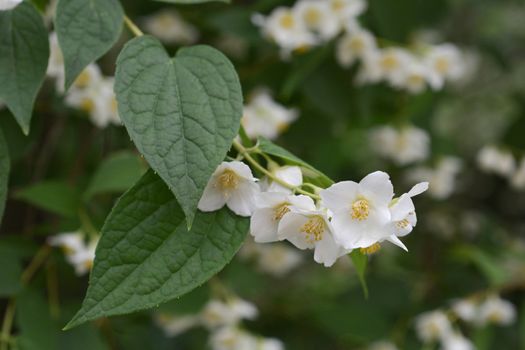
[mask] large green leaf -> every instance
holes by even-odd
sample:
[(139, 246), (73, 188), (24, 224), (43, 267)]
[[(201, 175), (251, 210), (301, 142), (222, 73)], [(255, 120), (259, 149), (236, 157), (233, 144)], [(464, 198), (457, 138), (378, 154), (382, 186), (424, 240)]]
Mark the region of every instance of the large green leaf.
[(132, 139), (151, 166), (169, 186), (178, 200), (187, 218), (187, 223), (191, 225), (199, 200), (210, 176), (224, 158), (238, 130), (242, 113), (242, 95), (239, 80), (232, 64), (222, 53), (208, 46), (196, 46), (179, 50), (174, 58), (170, 57), (157, 39), (149, 36), (142, 36), (127, 43), (118, 58), (115, 89), (118, 102), (119, 113)]
[(5, 203), (7, 198), (8, 190), (8, 183), (10, 168), (10, 164), (9, 153), (6, 141), (3, 134), (2, 130), (0, 130), (0, 224), (1, 222), (5, 207)]
[(93, 176), (84, 194), (84, 198), (88, 199), (95, 195), (103, 193), (123, 193), (137, 182), (146, 169), (145, 163), (141, 161), (138, 155), (128, 151), (122, 151), (111, 155), (101, 163), (99, 167)]
[(304, 175), (309, 180), (316, 185), (323, 187), (328, 187), (333, 184), (333, 181), (327, 176), (312, 166), (296, 156), (285, 149), (273, 143), (267, 139), (261, 137), (258, 140), (258, 146), (259, 150), (271, 156), (279, 158), (285, 161), (286, 163), (299, 166), (301, 167)]
[(65, 65), (65, 84), (67, 90), (86, 66), (103, 55), (113, 46), (120, 36), (124, 15), (123, 10), (118, 0), (61, 0), (57, 3), (55, 22), (55, 26)]
[(49, 54), (49, 47), (47, 31), (40, 15), (30, 2), (24, 1), (11, 10), (0, 12), (0, 99), (4, 102), (12, 113), (25, 134), (29, 133), (30, 123), (34, 102), (41, 85), (45, 77)]
[(100, 317), (127, 313), (156, 306), (161, 303), (180, 296), (201, 285), (225, 266), (232, 258), (242, 243), (248, 230), (249, 220), (235, 215), (226, 208), (212, 213), (197, 213), (191, 231), (188, 231), (183, 212), (173, 195), (162, 180), (149, 170), (135, 186), (123, 195), (109, 216), (102, 230), (102, 236), (96, 251), (96, 257), (87, 294), (82, 307), (66, 328), (70, 328), (90, 320)]
[(22, 189), (15, 193), (15, 198), (29, 203), (35, 206), (54, 213), (67, 217), (76, 217), (80, 204), (80, 196), (76, 189), (61, 181), (47, 180), (32, 185)]

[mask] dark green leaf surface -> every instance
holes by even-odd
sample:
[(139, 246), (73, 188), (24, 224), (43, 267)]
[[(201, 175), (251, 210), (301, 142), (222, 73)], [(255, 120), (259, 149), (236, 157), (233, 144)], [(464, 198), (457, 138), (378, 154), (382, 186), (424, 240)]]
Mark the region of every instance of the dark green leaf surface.
[(2, 130), (0, 130), (0, 224), (1, 222), (5, 207), (5, 203), (7, 198), (8, 190), (8, 183), (10, 168), (10, 162), (9, 153), (6, 141), (3, 134)]
[(188, 224), (191, 224), (200, 198), (209, 178), (224, 158), (238, 130), (242, 113), (242, 96), (240, 84), (234, 68), (228, 59), (218, 51), (208, 46), (196, 46), (179, 50), (174, 58), (170, 58), (158, 40), (149, 36), (142, 36), (129, 42), (120, 54), (117, 62), (116, 83), (115, 87), (119, 108), (119, 113), (134, 143), (152, 167), (168, 185), (178, 200), (187, 218)]
[(267, 139), (261, 137), (258, 140), (258, 148), (263, 152), (271, 156), (280, 158), (289, 164), (300, 166), (302, 168), (304, 176), (309, 178), (313, 180), (314, 184), (318, 185), (322, 187), (328, 187), (333, 184), (333, 181), (327, 176), (309, 164), (294, 155), (285, 149), (273, 143)]
[(150, 170), (140, 181), (121, 198), (108, 218), (102, 230), (102, 237), (97, 248), (94, 268), (91, 275), (90, 284), (82, 308), (67, 326), (69, 328), (100, 317), (127, 313), (152, 307), (182, 295), (202, 284), (219, 271), (230, 261), (244, 240), (249, 224), (249, 220), (235, 215), (225, 208), (216, 212), (208, 213), (197, 212), (192, 229), (188, 232), (183, 212), (173, 195), (162, 180)]
[(123, 151), (111, 155), (101, 163), (90, 182), (87, 189), (84, 194), (84, 198), (88, 199), (98, 194), (107, 193), (123, 193), (137, 182), (145, 171), (146, 167), (137, 154), (127, 151)]
[(368, 263), (368, 256), (361, 253), (357, 248), (350, 253), (350, 257), (358, 275), (363, 291), (365, 298), (368, 298), (368, 288), (365, 277), (366, 267)]
[(123, 10), (118, 0), (60, 0), (57, 5), (55, 21), (55, 26), (60, 46), (64, 57), (65, 69), (65, 84), (67, 89), (87, 65), (101, 57), (113, 46), (120, 36), (124, 15)]
[(57, 181), (44, 181), (30, 186), (19, 191), (15, 195), (17, 199), (22, 200), (45, 210), (67, 217), (76, 217), (80, 202), (80, 197), (78, 192), (73, 188), (63, 182)]
[(24, 1), (11, 10), (0, 12), (0, 98), (7, 106), (12, 113), (25, 134), (29, 133), (30, 123), (34, 102), (46, 73), (49, 55), (49, 47), (47, 30), (44, 25), (41, 16), (31, 3)]

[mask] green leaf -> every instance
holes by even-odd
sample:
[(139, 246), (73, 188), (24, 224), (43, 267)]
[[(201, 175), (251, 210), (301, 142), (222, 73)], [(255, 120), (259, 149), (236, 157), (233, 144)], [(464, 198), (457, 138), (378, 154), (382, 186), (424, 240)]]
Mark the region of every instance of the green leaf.
[(63, 182), (57, 181), (43, 181), (18, 191), (15, 195), (15, 198), (22, 200), (40, 208), (66, 217), (76, 217), (80, 202), (80, 197), (77, 191), (72, 187)]
[(5, 207), (5, 203), (7, 198), (8, 190), (8, 183), (10, 168), (10, 164), (9, 153), (6, 141), (3, 133), (0, 129), (0, 224), (2, 219)]
[(47, 30), (38, 11), (29, 2), (25, 1), (11, 10), (0, 12), (0, 98), (7, 106), (12, 113), (25, 134), (29, 134), (30, 122), (34, 103), (37, 95), (46, 73), (49, 55), (49, 47)]
[(210, 213), (197, 212), (191, 231), (187, 231), (187, 227), (182, 209), (163, 181), (149, 170), (136, 185), (122, 196), (107, 219), (102, 230), (102, 237), (97, 247), (94, 267), (91, 276), (89, 288), (81, 309), (65, 328), (70, 328), (99, 317), (128, 313), (152, 307), (182, 295), (201, 285), (218, 272), (230, 261), (244, 240), (249, 224), (248, 218), (242, 218), (235, 215), (226, 208)]
[(486, 252), (476, 247), (464, 245), (455, 248), (452, 252), (453, 255), (460, 259), (474, 264), (478, 268), (481, 273), (483, 273), (492, 286), (498, 286), (502, 285), (509, 280), (509, 273), (501, 264), (497, 258), (490, 255)]
[(366, 269), (368, 262), (368, 256), (361, 253), (358, 249), (354, 249), (349, 255), (352, 261), (358, 275), (359, 280), (362, 287), (365, 298), (368, 298), (368, 289), (365, 276)]
[(117, 97), (120, 115), (134, 143), (152, 167), (168, 185), (180, 203), (190, 226), (194, 217), (198, 202), (211, 175), (222, 161), (239, 129), (242, 112), (242, 94), (239, 80), (231, 62), (220, 52), (208, 46), (196, 46), (179, 50), (174, 58), (170, 58), (158, 40), (150, 36), (142, 36), (127, 43), (118, 58), (115, 89)]
[(16, 294), (21, 290), (22, 286), (20, 278), (22, 274), (22, 263), (20, 255), (10, 244), (6, 244), (6, 242), (0, 242), (0, 267), (0, 282), (0, 298), (4, 298)]
[(285, 149), (273, 143), (267, 139), (260, 137), (258, 140), (258, 148), (263, 152), (271, 156), (280, 158), (289, 164), (300, 166), (302, 168), (304, 176), (311, 179), (313, 184), (323, 187), (328, 187), (334, 183), (330, 178), (309, 164), (294, 155)]
[(65, 85), (66, 91), (87, 65), (104, 55), (115, 43), (118, 39), (122, 29), (124, 13), (119, 0), (61, 0), (57, 3), (55, 22), (55, 26), (61, 50), (64, 56), (65, 70)]
[(140, 178), (146, 169), (145, 165), (136, 154), (127, 151), (123, 151), (111, 155), (101, 163), (90, 182), (87, 189), (84, 194), (84, 198), (88, 199), (96, 195), (104, 193), (123, 193), (135, 184)]
[(232, 1), (230, 0), (158, 0), (156, 1), (162, 2), (187, 5), (195, 4), (199, 4), (209, 2), (220, 2), (229, 3)]

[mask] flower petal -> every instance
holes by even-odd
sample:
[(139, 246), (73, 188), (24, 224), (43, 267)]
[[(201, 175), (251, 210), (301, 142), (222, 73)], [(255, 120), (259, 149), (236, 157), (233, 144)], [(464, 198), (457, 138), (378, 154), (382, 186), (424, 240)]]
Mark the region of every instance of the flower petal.
[(413, 186), (411, 190), (407, 194), (411, 197), (413, 197), (422, 193), (428, 190), (429, 184), (428, 182), (422, 182)]
[(325, 206), (332, 211), (336, 212), (342, 209), (348, 209), (357, 196), (358, 184), (352, 181), (343, 181), (335, 184), (324, 190), (321, 190), (319, 194), (320, 194), (324, 207)]
[(274, 209), (270, 208), (257, 209), (252, 215), (250, 223), (250, 233), (254, 238), (255, 242), (262, 243), (274, 242), (279, 240), (277, 233), (279, 222), (281, 220), (275, 220), (274, 217), (275, 214)]
[(364, 197), (372, 201), (374, 206), (388, 206), (394, 194), (393, 190), (393, 186), (387, 173), (381, 171), (377, 171), (368, 175), (360, 181), (359, 186), (359, 190)]

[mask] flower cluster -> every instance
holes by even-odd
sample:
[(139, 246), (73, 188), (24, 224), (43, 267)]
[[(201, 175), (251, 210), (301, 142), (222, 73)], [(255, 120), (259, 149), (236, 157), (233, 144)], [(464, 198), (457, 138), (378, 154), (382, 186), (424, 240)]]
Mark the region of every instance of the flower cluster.
[(478, 152), (477, 159), (478, 165), (484, 172), (496, 174), (508, 179), (513, 187), (517, 189), (525, 189), (525, 157), (522, 158), (518, 166), (513, 154), (508, 150), (491, 145), (486, 145)]
[(254, 320), (258, 315), (258, 310), (253, 304), (237, 297), (229, 297), (225, 300), (211, 299), (198, 314), (181, 316), (166, 314), (160, 314), (156, 315), (157, 324), (163, 329), (165, 334), (171, 337), (176, 336), (194, 327), (203, 326), (211, 332), (210, 341), (213, 350), (280, 350), (284, 349), (283, 343), (274, 338), (266, 338), (255, 335), (246, 330), (241, 327), (242, 320)]
[(458, 327), (453, 327), (453, 322), (458, 319), (476, 327), (485, 326), (489, 324), (504, 325), (508, 325), (514, 322), (516, 317), (516, 311), (514, 305), (496, 295), (488, 295), (481, 302), (475, 298), (465, 299), (454, 302), (449, 310), (436, 310), (424, 313), (418, 316), (416, 320), (415, 326), (417, 334), (421, 341), (428, 344), (438, 341), (440, 342), (443, 350), (452, 350), (463, 349), (467, 350), (474, 349), (474, 345), (459, 331)]
[(241, 122), (248, 136), (254, 138), (261, 136), (271, 140), (275, 139), (281, 133), (288, 128), (289, 124), (298, 118), (298, 111), (295, 109), (288, 109), (275, 101), (267, 90), (263, 89), (257, 89), (250, 98), (248, 104), (244, 106), (243, 115)]
[(80, 231), (63, 233), (48, 238), (48, 245), (60, 247), (63, 249), (67, 261), (74, 267), (76, 274), (80, 276), (88, 273), (91, 269), (95, 256), (95, 251), (99, 238), (95, 237), (90, 239), (89, 243), (86, 244), (84, 233)]
[(162, 41), (168, 44), (185, 44), (183, 45), (193, 44), (199, 39), (199, 31), (192, 25), (188, 23), (181, 17), (179, 13), (171, 9), (163, 9), (143, 19), (143, 23), (145, 30)]
[(428, 87), (437, 90), (441, 89), (446, 81), (456, 81), (465, 77), (469, 71), (471, 63), (457, 47), (448, 43), (436, 45), (424, 44), (420, 43), (415, 49), (411, 50), (390, 44), (382, 48), (378, 45), (380, 41), (368, 30), (360, 26), (357, 19), (366, 9), (366, 2), (362, 0), (298, 0), (292, 8), (278, 7), (266, 17), (259, 14), (254, 15), (252, 21), (261, 28), (263, 35), (274, 42), (281, 48), (283, 57), (288, 57), (291, 52), (304, 50), (314, 46), (321, 45), (343, 33), (337, 41), (336, 57), (341, 66), (348, 67), (358, 61), (362, 64), (357, 79), (362, 83), (371, 83), (386, 82), (393, 87), (413, 93), (420, 93)]
[(396, 128), (389, 126), (383, 126), (373, 129), (370, 134), (370, 140), (373, 147), (376, 152), (383, 157), (390, 159), (396, 164), (401, 166), (416, 162), (423, 161), (428, 158), (430, 151), (430, 138), (424, 130), (410, 125), (400, 128)]
[(277, 168), (259, 183), (247, 165), (239, 161), (222, 162), (211, 178), (197, 207), (203, 211), (215, 211), (226, 205), (235, 213), (242, 216), (251, 216), (250, 233), (259, 244), (286, 240), (298, 248), (314, 250), (314, 260), (327, 266), (332, 266), (338, 258), (349, 253), (354, 249), (360, 249), (362, 253), (370, 254), (378, 250), (382, 241), (389, 241), (407, 250), (399, 238), (410, 233), (417, 221), (412, 197), (425, 191), (428, 187), (428, 183), (419, 183), (408, 192), (395, 199), (392, 183), (386, 173), (378, 171), (368, 175), (359, 182), (343, 181), (335, 184), (326, 189), (317, 188), (316, 194), (300, 189), (304, 185), (315, 187), (310, 184), (304, 184), (301, 169), (295, 166)]
[[(104, 128), (110, 124), (121, 125), (120, 119), (118, 115), (117, 104), (113, 90), (114, 78), (103, 76), (97, 63), (91, 63), (83, 70), (66, 94), (65, 103), (69, 106), (80, 109), (87, 113), (94, 124), (100, 128)], [(65, 77), (64, 68), (64, 61), (62, 53), (60, 49), (56, 33), (51, 33), (49, 38), (50, 44), (50, 55), (47, 75), (55, 79), (57, 91), (63, 93)]]

